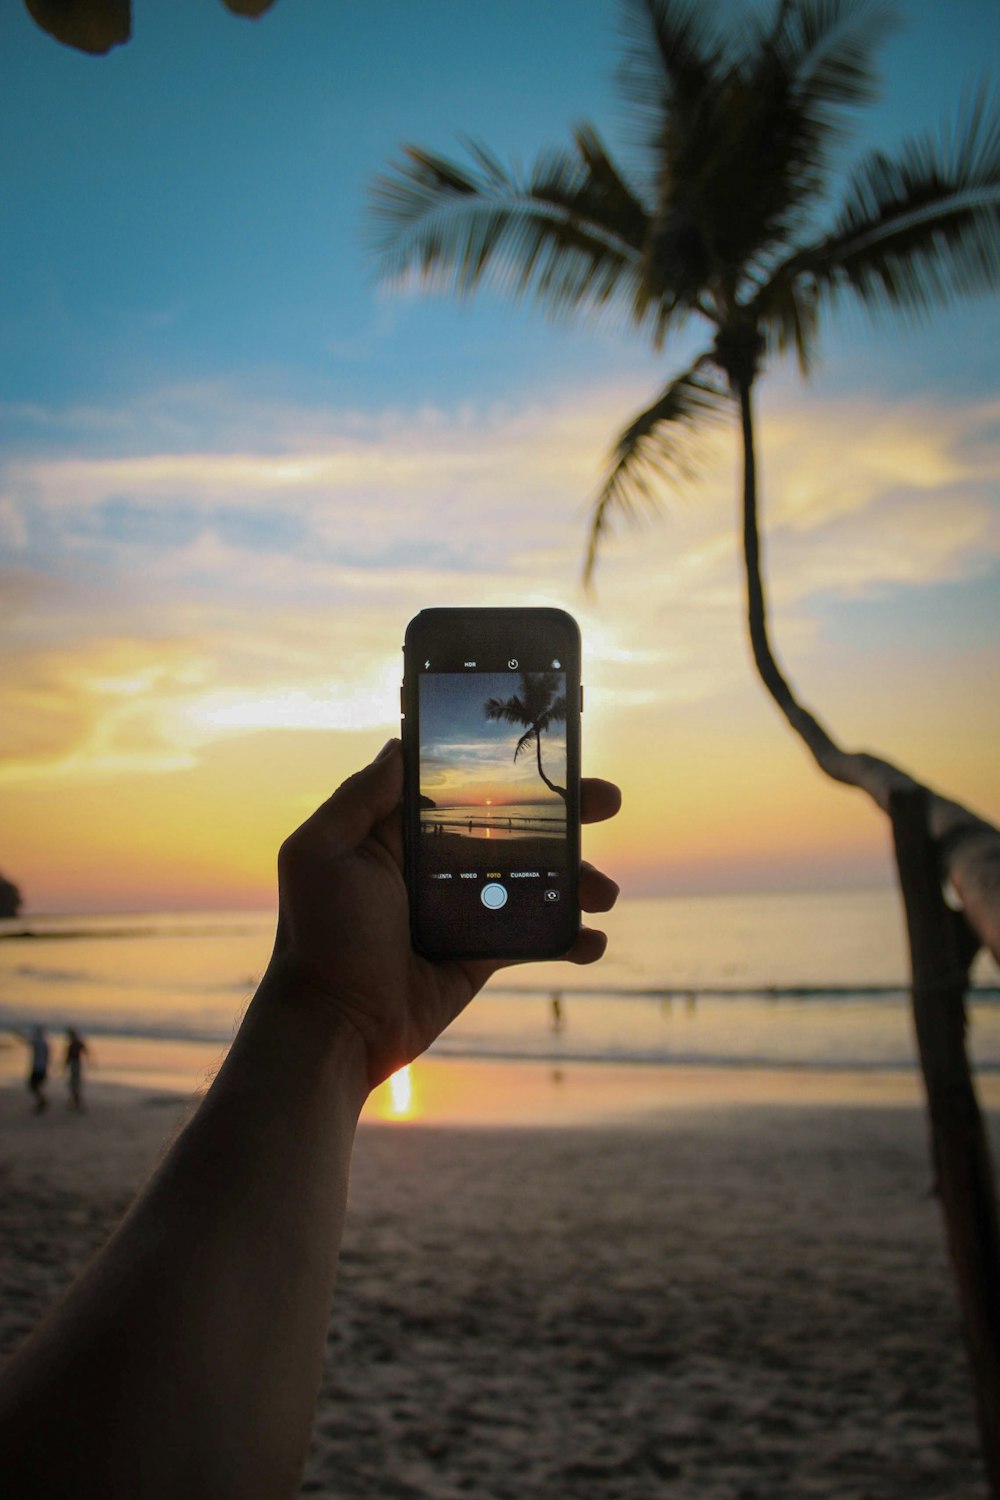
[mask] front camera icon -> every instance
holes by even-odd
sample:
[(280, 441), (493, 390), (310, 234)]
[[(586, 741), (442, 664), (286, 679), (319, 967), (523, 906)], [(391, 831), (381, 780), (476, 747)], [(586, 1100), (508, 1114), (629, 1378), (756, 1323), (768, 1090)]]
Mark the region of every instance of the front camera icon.
[(519, 664), (518, 660), (515, 658), (513, 658), (508, 661), (508, 667), (513, 670), (517, 668)]

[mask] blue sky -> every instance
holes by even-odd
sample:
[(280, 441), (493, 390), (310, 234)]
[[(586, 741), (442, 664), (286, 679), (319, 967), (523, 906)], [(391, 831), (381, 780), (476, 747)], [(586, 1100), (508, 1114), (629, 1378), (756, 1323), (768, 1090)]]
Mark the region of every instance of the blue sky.
[(417, 380), (427, 391), (428, 345), (444, 354), (431, 388), (448, 397), (464, 391), (469, 363), (489, 395), (506, 388), (495, 358), (481, 361), (480, 352), (501, 353), (506, 319), (484, 310), (464, 372), (450, 345), (454, 310), (391, 306), (375, 289), (364, 242), (363, 204), (366, 186), (402, 140), (414, 137), (451, 147), (458, 132), (503, 134), (503, 148), (530, 154), (550, 132), (560, 137), (583, 106), (608, 111), (613, 13), (602, 3), (565, 6), (381, 3), (369, 7), (286, 0), (258, 24), (242, 23), (208, 0), (179, 0), (169, 7), (137, 4), (134, 41), (103, 60), (90, 59), (53, 45), (15, 8), (6, 8), (0, 33), (13, 81), (0, 106), (7, 143), (5, 234), (14, 275), (4, 279), (5, 338), (18, 355), (12, 397), (58, 401), (81, 391), (105, 396), (151, 382), (222, 376), (307, 400), (411, 400)]
[[(18, 871), (37, 905), (81, 901), (73, 881), (114, 808), (155, 783), (172, 806), (219, 808), (245, 784), (258, 799), (276, 763), (294, 771), (228, 891), (249, 903), (270, 881), (270, 843), (394, 723), (403, 625), (424, 604), (546, 602), (571, 608), (585, 629), (589, 754), (605, 774), (620, 775), (622, 734), (642, 816), (619, 837), (635, 890), (731, 888), (741, 883), (855, 882), (884, 877), (884, 829), (820, 782), (764, 700), (747, 663), (734, 539), (734, 449), (725, 437), (698, 492), (670, 499), (656, 529), (613, 537), (590, 599), (578, 587), (587, 506), (611, 438), (689, 350), (685, 342), (659, 359), (613, 329), (559, 326), (484, 294), (468, 305), (376, 284), (366, 189), (406, 140), (453, 153), (464, 133), (525, 161), (587, 117), (615, 144), (625, 139), (615, 84), (620, 14), (612, 0), (281, 1), (257, 24), (235, 18), (214, 0), (136, 0), (133, 42), (100, 60), (59, 47), (14, 3), (0, 12), (7, 82), (0, 98), (3, 272), (0, 287), (0, 619), (7, 671), (0, 709), (0, 868)], [(846, 308), (824, 338), (822, 365), (804, 390), (794, 370), (776, 367), (761, 387), (760, 412), (771, 590), (779, 647), (804, 691), (845, 735), (890, 754), (997, 818), (1000, 794), (985, 746), (995, 744), (1000, 610), (1000, 442), (997, 385), (1000, 309), (996, 299), (963, 306), (903, 334), (873, 329)], [(1000, 23), (995, 0), (952, 0), (948, 5), (900, 4), (901, 26), (883, 48), (885, 94), (852, 148), (885, 146), (954, 117), (966, 86), (999, 71)], [(226, 871), (177, 845), (168, 899), (182, 904), (196, 864), (207, 902)], [(57, 816), (77, 830), (72, 859), (38, 829)], [(137, 863), (101, 899), (122, 900), (140, 889)], [(757, 756), (759, 783), (747, 788), (746, 746)]]
[[(366, 244), (365, 189), (404, 140), (454, 152), (461, 133), (488, 141), (503, 156), (530, 160), (540, 145), (565, 139), (573, 122), (592, 117), (613, 140), (622, 138), (622, 112), (613, 84), (619, 40), (617, 7), (608, 0), (508, 0), (492, 5), (460, 0), (379, 0), (368, 6), (282, 0), (257, 24), (238, 20), (210, 0), (174, 0), (166, 6), (136, 0), (134, 40), (101, 60), (57, 46), (34, 27), (19, 5), (5, 6), (0, 31), (9, 76), (0, 103), (3, 151), (5, 274), (0, 292), (6, 401), (50, 406), (209, 379), (310, 403), (386, 404), (424, 399), (496, 399), (585, 367), (636, 370), (644, 361), (633, 344), (541, 324), (533, 311), (500, 306), (488, 297), (463, 310), (442, 299), (394, 298), (376, 289)], [(887, 145), (952, 115), (964, 87), (1000, 62), (1000, 25), (994, 0), (955, 0), (947, 6), (903, 5), (904, 23), (884, 47), (884, 101), (865, 114), (865, 143)], [(956, 390), (987, 378), (991, 353), (984, 339), (959, 359), (958, 340), (930, 336), (916, 363), (924, 366), (936, 346)], [(905, 389), (916, 376), (912, 359), (880, 358), (877, 346), (864, 352)], [(847, 344), (833, 335), (826, 352), (838, 366)], [(961, 318), (968, 331), (981, 327), (981, 310)]]

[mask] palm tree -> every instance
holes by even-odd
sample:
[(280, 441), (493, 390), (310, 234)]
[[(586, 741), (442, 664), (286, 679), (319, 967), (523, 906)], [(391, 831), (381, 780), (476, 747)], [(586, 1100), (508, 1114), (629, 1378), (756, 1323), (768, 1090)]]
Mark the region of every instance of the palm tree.
[[(766, 20), (757, 11), (721, 30), (712, 0), (623, 0), (629, 45), (621, 81), (638, 129), (629, 168), (617, 163), (593, 125), (577, 127), (571, 148), (546, 151), (526, 177), (474, 143), (464, 166), (414, 146), (374, 188), (383, 270), (467, 295), (488, 284), (516, 298), (532, 293), (550, 312), (567, 315), (617, 313), (658, 351), (689, 321), (705, 329), (705, 346), (620, 433), (594, 504), (585, 573), (590, 578), (609, 521), (656, 505), (655, 480), (683, 481), (692, 475), (686, 434), (735, 411), (743, 450), (743, 539), (749, 632), (756, 669), (774, 701), (827, 775), (865, 790), (892, 819), (910, 937), (915, 1021), (928, 1096), (935, 1164), (975, 1376), (984, 1454), (992, 1491), (1000, 1499), (1000, 1239), (991, 1162), (965, 1053), (963, 1004), (969, 961), (981, 941), (1000, 959), (1000, 832), (879, 757), (844, 750), (794, 692), (770, 645), (763, 581), (753, 406), (754, 385), (767, 360), (793, 351), (804, 375), (815, 357), (821, 316), (849, 297), (872, 314), (911, 317), (1000, 285), (1000, 116), (983, 91), (968, 97), (956, 131), (907, 143), (892, 157), (877, 151), (857, 163), (835, 208), (829, 201), (849, 116), (876, 95), (874, 56), (893, 19), (882, 0), (775, 0)], [(942, 876), (957, 889), (969, 927), (958, 927), (940, 897)]]
[[(654, 481), (691, 478), (689, 433), (735, 411), (743, 448), (743, 536), (749, 633), (756, 668), (775, 702), (827, 775), (866, 790), (886, 812), (891, 794), (918, 786), (907, 774), (875, 756), (845, 751), (793, 691), (770, 643), (763, 581), (753, 406), (754, 385), (767, 360), (793, 350), (803, 375), (814, 361), (822, 313), (852, 296), (871, 314), (913, 317), (1000, 284), (1000, 118), (982, 90), (968, 97), (957, 131), (906, 143), (893, 158), (877, 151), (858, 162), (835, 210), (827, 202), (852, 112), (876, 97), (875, 52), (892, 25), (892, 12), (879, 0), (778, 0), (766, 22), (757, 12), (721, 30), (712, 0), (623, 0), (628, 43), (621, 81), (638, 129), (630, 167), (617, 164), (593, 125), (576, 128), (572, 148), (544, 151), (527, 177), (506, 169), (486, 147), (470, 143), (467, 166), (412, 146), (373, 189), (381, 267), (389, 279), (417, 278), (465, 296), (488, 284), (516, 298), (532, 292), (551, 313), (618, 314), (658, 350), (689, 320), (705, 328), (706, 346), (619, 434), (594, 505), (585, 573), (589, 580), (608, 524), (616, 513), (631, 519), (658, 502)], [(929, 798), (929, 831), (947, 855), (947, 870), (978, 933), (1000, 959), (999, 841), (988, 851), (989, 825), (943, 797)]]
[(567, 789), (556, 784), (547, 776), (542, 766), (541, 749), (541, 736), (553, 725), (565, 722), (567, 710), (565, 693), (561, 691), (559, 674), (548, 672), (521, 672), (520, 677), (520, 692), (505, 700), (490, 697), (484, 705), (485, 717), (491, 721), (500, 721), (526, 729), (516, 745), (513, 758), (515, 762), (523, 751), (534, 741), (538, 775), (549, 789), (566, 801)]

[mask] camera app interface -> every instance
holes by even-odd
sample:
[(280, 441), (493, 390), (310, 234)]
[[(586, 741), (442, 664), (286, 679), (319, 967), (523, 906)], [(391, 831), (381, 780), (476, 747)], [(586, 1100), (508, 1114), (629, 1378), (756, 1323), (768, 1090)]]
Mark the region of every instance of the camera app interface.
[(567, 768), (567, 681), (558, 663), (547, 670), (522, 671), (515, 661), (505, 670), (422, 671), (419, 677), (419, 880), (425, 931), (432, 939), (436, 929), (466, 942), (470, 952), (496, 942), (525, 948), (555, 946), (568, 923)]

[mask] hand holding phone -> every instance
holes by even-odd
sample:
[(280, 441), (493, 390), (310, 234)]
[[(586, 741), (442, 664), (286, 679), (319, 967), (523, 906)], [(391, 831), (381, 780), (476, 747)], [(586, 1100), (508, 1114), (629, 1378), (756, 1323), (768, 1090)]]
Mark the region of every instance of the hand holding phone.
[(409, 623), (404, 644), (403, 733), (405, 765), (404, 830), (412, 941), (417, 950), (430, 957), (525, 959), (557, 957), (570, 950), (579, 929), (580, 797), (580, 637), (576, 623), (565, 611), (545, 608), (427, 609)]

